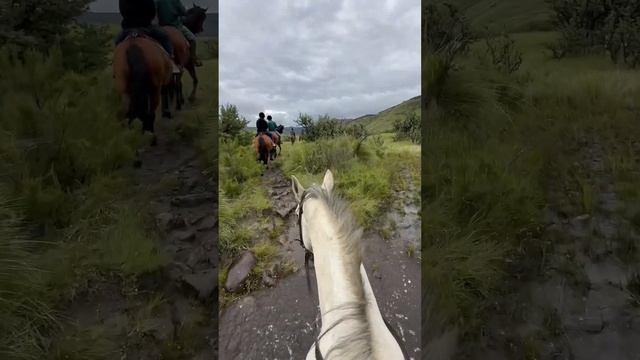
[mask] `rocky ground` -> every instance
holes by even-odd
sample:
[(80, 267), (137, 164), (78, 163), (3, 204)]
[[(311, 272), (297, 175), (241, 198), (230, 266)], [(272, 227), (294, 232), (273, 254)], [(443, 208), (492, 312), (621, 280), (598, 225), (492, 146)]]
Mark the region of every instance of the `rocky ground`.
[[(147, 192), (151, 188), (161, 189), (145, 196), (152, 199), (146, 209), (155, 221), (154, 229), (162, 240), (161, 249), (169, 258), (167, 265), (159, 271), (131, 280), (129, 285), (122, 278), (96, 285), (96, 290), (85, 297), (78, 298), (65, 315), (81, 332), (91, 332), (96, 340), (96, 350), (103, 341), (117, 347), (107, 359), (217, 359), (218, 338), (217, 283), (218, 252), (217, 247), (217, 186), (210, 177), (203, 173), (199, 154), (189, 144), (170, 144), (162, 142), (163, 127), (159, 126), (160, 144), (143, 152), (140, 157), (142, 166), (131, 171), (139, 192)], [(168, 186), (157, 186), (160, 181)]]
[[(313, 295), (308, 292), (304, 270), (304, 253), (298, 242), (299, 232), (294, 211), (296, 203), (290, 188), (290, 183), (279, 170), (275, 169), (264, 173), (264, 186), (269, 189), (273, 204), (272, 211), (264, 215), (273, 218), (273, 228), (283, 229), (277, 239), (280, 255), (276, 263), (266, 267), (262, 277), (262, 288), (245, 295), (222, 311), (220, 324), (220, 359), (301, 359), (305, 357), (316, 335), (313, 323), (317, 315)], [(405, 346), (412, 359), (420, 359), (420, 270), (419, 251), (420, 221), (418, 213), (417, 192), (412, 186), (407, 192), (396, 194), (397, 200), (383, 223), (394, 223), (394, 231), (387, 233), (378, 230), (366, 232), (365, 266), (382, 313), (401, 336)], [(248, 252), (230, 264), (229, 278), (225, 284), (228, 289), (239, 288), (256, 264), (256, 258)], [(284, 268), (293, 268), (293, 273), (288, 275)], [(313, 287), (315, 290), (315, 279), (311, 273)]]

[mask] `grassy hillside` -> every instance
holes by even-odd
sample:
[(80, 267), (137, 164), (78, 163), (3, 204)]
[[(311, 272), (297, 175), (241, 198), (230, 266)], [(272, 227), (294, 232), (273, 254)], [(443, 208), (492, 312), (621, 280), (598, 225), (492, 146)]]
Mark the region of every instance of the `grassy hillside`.
[(465, 13), (474, 28), (480, 30), (487, 26), (495, 30), (500, 30), (505, 29), (509, 32), (519, 32), (537, 30), (545, 30), (549, 29), (549, 16), (551, 13), (545, 0), (532, 0), (528, 1), (514, 0), (453, 0), (448, 1), (462, 9), (466, 9)]
[(355, 119), (350, 122), (354, 124), (359, 123), (364, 124), (368, 130), (375, 134), (384, 133), (393, 131), (393, 125), (395, 120), (404, 118), (408, 114), (412, 112), (419, 116), (420, 116), (420, 96), (408, 100), (374, 115), (366, 115)]

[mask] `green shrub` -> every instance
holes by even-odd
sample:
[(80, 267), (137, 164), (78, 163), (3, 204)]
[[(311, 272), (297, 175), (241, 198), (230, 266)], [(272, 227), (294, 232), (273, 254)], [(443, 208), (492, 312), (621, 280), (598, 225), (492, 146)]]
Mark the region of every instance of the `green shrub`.
[(224, 136), (232, 138), (240, 134), (246, 127), (249, 121), (239, 115), (236, 105), (228, 105), (222, 105), (220, 113), (220, 121), (219, 130)]
[(393, 125), (397, 140), (403, 140), (407, 139), (414, 143), (421, 143), (422, 131), (422, 123), (420, 118), (414, 113), (410, 113), (403, 119), (397, 119)]

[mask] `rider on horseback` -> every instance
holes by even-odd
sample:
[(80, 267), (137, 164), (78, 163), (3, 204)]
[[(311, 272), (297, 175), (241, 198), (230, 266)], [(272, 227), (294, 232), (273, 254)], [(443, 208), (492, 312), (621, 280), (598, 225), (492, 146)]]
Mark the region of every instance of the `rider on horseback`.
[(265, 121), (265, 114), (262, 112), (259, 113), (259, 118), (256, 122), (257, 134), (256, 136), (258, 136), (262, 133), (266, 134), (273, 142), (273, 138), (269, 130), (269, 125), (267, 121), (266, 119)]
[(172, 26), (180, 30), (190, 44), (191, 57), (194, 61), (195, 66), (199, 67), (202, 66), (202, 62), (197, 58), (196, 49), (196, 37), (182, 22), (182, 17), (186, 16), (186, 9), (180, 0), (156, 0), (158, 9), (158, 18), (161, 26)]
[(162, 28), (151, 24), (156, 16), (156, 9), (154, 0), (119, 0), (119, 9), (123, 19), (121, 23), (122, 30), (115, 41), (117, 45), (126, 39), (132, 31), (139, 29), (144, 34), (155, 40), (161, 45), (171, 58), (174, 72), (178, 71), (176, 64), (175, 66), (173, 47), (169, 38)]
[(278, 126), (277, 125), (272, 119), (272, 116), (270, 115), (267, 116), (268, 128), (269, 132), (273, 132), (276, 131)]

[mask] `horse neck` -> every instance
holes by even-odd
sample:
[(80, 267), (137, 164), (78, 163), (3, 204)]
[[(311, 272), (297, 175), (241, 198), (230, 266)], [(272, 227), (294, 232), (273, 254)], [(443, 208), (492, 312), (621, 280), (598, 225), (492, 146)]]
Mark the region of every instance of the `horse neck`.
[(365, 308), (366, 304), (362, 280), (360, 274), (360, 267), (361, 259), (357, 252), (349, 251), (349, 247), (344, 244), (344, 235), (339, 233), (334, 215), (322, 201), (315, 199), (308, 201), (305, 207), (305, 220), (313, 219), (313, 222), (307, 222), (307, 232), (313, 250), (319, 302), (322, 320), (322, 337), (319, 342), (322, 354), (326, 354), (334, 345), (345, 342), (345, 339), (354, 339), (341, 351), (366, 353), (370, 351), (369, 327)]

